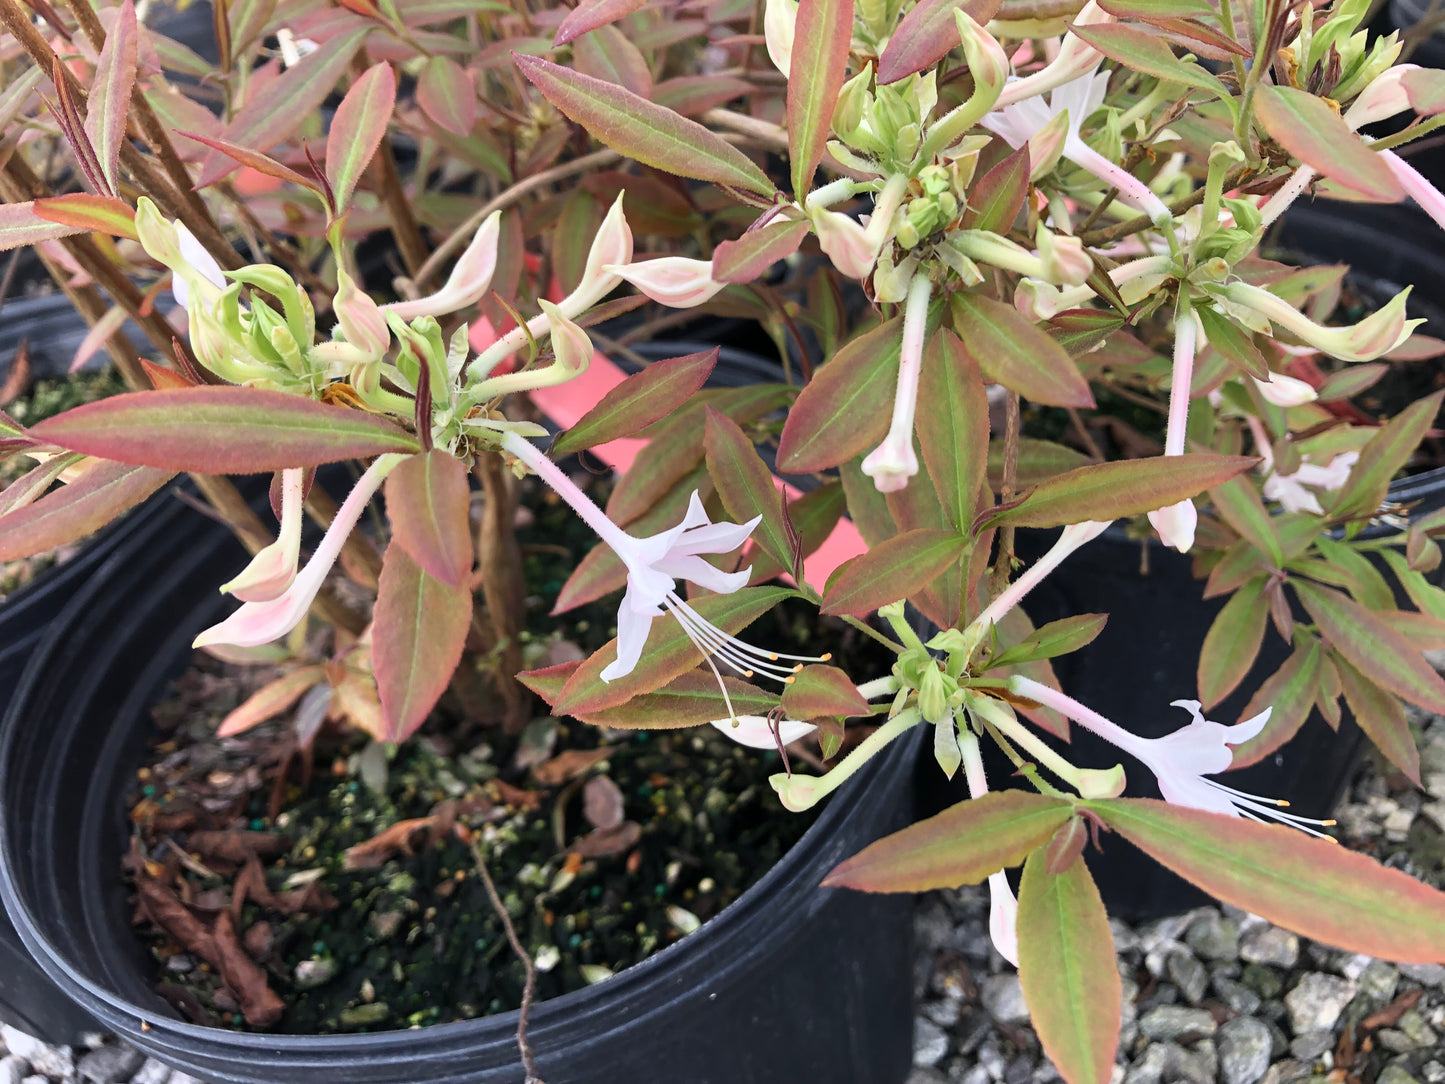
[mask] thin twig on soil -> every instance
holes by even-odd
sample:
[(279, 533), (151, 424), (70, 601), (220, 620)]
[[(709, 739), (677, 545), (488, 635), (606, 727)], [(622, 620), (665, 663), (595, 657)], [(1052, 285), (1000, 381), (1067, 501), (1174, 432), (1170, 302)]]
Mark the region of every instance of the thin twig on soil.
[(503, 924), (510, 946), (523, 965), (525, 973), (525, 981), (518, 1019), (517, 1040), (521, 1058), (526, 1075), (524, 1084), (544, 1084), (538, 1073), (535, 1058), (527, 1034), (531, 1006), (535, 997), (536, 974), (534, 963), (519, 939), (513, 923), (497, 891), (474, 833), (462, 825), (457, 825), (457, 834), (464, 837), (470, 848), (491, 904)]

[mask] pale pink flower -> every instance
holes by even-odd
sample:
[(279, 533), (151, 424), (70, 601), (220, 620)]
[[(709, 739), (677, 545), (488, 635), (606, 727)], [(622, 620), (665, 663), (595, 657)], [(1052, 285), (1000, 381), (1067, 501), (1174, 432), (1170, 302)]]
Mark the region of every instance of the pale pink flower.
[(790, 64), (794, 41), (795, 27), (799, 6), (797, 0), (766, 0), (763, 23), (765, 42), (769, 57), (784, 78), (790, 75)]
[(817, 728), (815, 724), (785, 718), (778, 723), (776, 738), (772, 725), (765, 716), (741, 715), (731, 719), (712, 720), (711, 724), (733, 741), (745, 746), (758, 749), (775, 749), (779, 743), (786, 746), (814, 732)]
[(1267, 381), (1252, 378), (1262, 397), (1271, 404), (1285, 408), (1300, 406), (1315, 401), (1319, 396), (1314, 387), (1307, 382), (1284, 374), (1272, 373)]
[(913, 447), (913, 431), (931, 285), (927, 274), (916, 274), (908, 288), (903, 324), (899, 372), (890, 427), (884, 441), (863, 460), (861, 470), (872, 479), (878, 492), (893, 492), (906, 488), (910, 478), (918, 473), (918, 463)]
[(220, 592), (231, 594), (244, 602), (267, 602), (276, 598), (288, 589), (296, 578), (303, 521), (304, 470), (297, 468), (282, 471), (280, 528), (277, 540), (256, 553), (249, 564), (236, 578), (221, 586)]
[(382, 311), (393, 313), (406, 321), (425, 316), (440, 316), (471, 308), (483, 297), (490, 286), (496, 266), (500, 233), (501, 211), (492, 213), (482, 224), (454, 267), (444, 286), (438, 291), (426, 297), (382, 306)]
[[(1197, 336), (1197, 324), (1191, 312), (1186, 306), (1175, 321), (1175, 343), (1168, 419), (1164, 456), (1184, 455), (1186, 431)], [(1171, 505), (1148, 512), (1148, 518), (1163, 543), (1183, 553), (1192, 548), (1197, 526), (1197, 511), (1191, 499), (1186, 499)]]
[(605, 269), (630, 283), (654, 301), (672, 308), (689, 308), (705, 303), (726, 286), (711, 277), (712, 261), (699, 260), (678, 256), (666, 256), (623, 265), (607, 265)]

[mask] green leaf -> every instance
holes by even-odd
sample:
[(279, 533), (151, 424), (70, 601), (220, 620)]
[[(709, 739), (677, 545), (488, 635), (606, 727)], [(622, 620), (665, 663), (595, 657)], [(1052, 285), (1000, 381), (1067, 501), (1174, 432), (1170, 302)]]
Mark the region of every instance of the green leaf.
[(1368, 557), (1353, 547), (1322, 534), (1315, 542), (1317, 551), (1334, 570), (1343, 573), (1346, 581), (1343, 585), (1360, 604), (1372, 610), (1381, 611), (1395, 610), (1395, 596), (1384, 576)]
[(1319, 641), (1311, 637), (1296, 647), (1282, 666), (1261, 685), (1240, 715), (1241, 721), (1251, 718), (1268, 708), (1272, 711), (1263, 730), (1251, 740), (1235, 746), (1233, 767), (1240, 768), (1259, 762), (1291, 740), (1310, 715), (1314, 695), (1318, 687), (1323, 655)]
[(878, 492), (872, 480), (861, 472), (861, 459), (853, 459), (841, 465), (839, 469), (840, 479), (845, 493), (848, 515), (869, 547), (874, 547), (898, 533), (884, 494)]
[[(700, 663), (699, 651), (678, 622), (669, 615), (654, 620), (642, 659), (631, 673), (604, 683), (598, 675), (616, 659), (616, 640), (610, 641), (585, 661), (568, 681), (554, 708), (558, 714), (592, 713), (624, 704), (635, 695), (656, 690)], [(712, 595), (700, 598), (690, 603), (695, 612), (714, 626), (734, 635), (785, 598), (794, 597), (797, 592), (783, 587), (747, 587), (728, 595)]]
[(74, 481), (0, 517), (0, 561), (9, 561), (43, 552), (90, 534), (151, 495), (173, 477), (174, 472), (99, 460), (91, 465)]
[(465, 588), (473, 563), (473, 550), (470, 526), (470, 490), (467, 467), (445, 451), (435, 449), (422, 455), (410, 457), (395, 467), (385, 482), (387, 516), (393, 531), (393, 543), (405, 549), (412, 559), (434, 578), (457, 588)]
[(1403, 190), (1384, 160), (1367, 146), (1334, 109), (1322, 99), (1303, 90), (1266, 84), (1259, 87), (1255, 102), (1256, 114), (1269, 135), (1292, 155), (1318, 172), (1360, 193), (1382, 202), (1396, 202), (1402, 198)]
[(607, 146), (643, 164), (682, 176), (728, 185), (771, 197), (776, 188), (747, 156), (699, 124), (644, 99), (622, 87), (572, 71), (536, 57), (513, 54), (515, 63), (556, 108)]
[(430, 575), (399, 545), (390, 545), (384, 554), (375, 608), (372, 662), (387, 731), (384, 739), (398, 743), (411, 735), (425, 720), (447, 686), (459, 662), (470, 625), (473, 598), (469, 589), (451, 586)]
[(1108, 620), (1108, 614), (1080, 614), (1047, 623), (1021, 641), (1006, 649), (988, 661), (987, 668), (1013, 665), (1056, 657), (1076, 651), (1090, 643), (1100, 634)]
[[(1019, 439), (1015, 478), (1015, 487), (1031, 486), (1089, 463), (1087, 456), (1067, 446), (1033, 438), (1023, 437)], [(1002, 485), (1005, 444), (1003, 440), (992, 440), (988, 447), (987, 481), (996, 490)]]
[(732, 283), (748, 283), (762, 276), (777, 262), (793, 254), (810, 231), (810, 223), (805, 219), (775, 222), (762, 228), (745, 233), (737, 239), (723, 242), (714, 250), (712, 276), (716, 281)]
[(953, 14), (955, 9), (963, 10), (981, 25), (988, 23), (1000, 11), (1001, 0), (920, 0), (905, 17), (891, 36), (879, 60), (876, 79), (879, 85), (889, 84), (931, 67), (962, 43)]
[(56, 223), (37, 214), (34, 200), (0, 205), (0, 252), (68, 236), (85, 231), (86, 227), (81, 227)]
[(1071, 32), (1128, 69), (1150, 75), (1164, 81), (1208, 91), (1223, 99), (1231, 99), (1230, 93), (1221, 82), (1198, 64), (1176, 57), (1168, 43), (1151, 33), (1131, 26), (1111, 22), (1085, 25), (1071, 24)]
[(118, 164), (137, 73), (138, 55), (138, 34), (137, 19), (132, 0), (124, 0), (111, 23), (98, 59), (88, 98), (84, 130), (92, 145), (112, 196), (119, 191)]
[(919, 892), (979, 883), (999, 870), (1020, 864), (1032, 851), (1046, 843), (1056, 830), (1072, 816), (1072, 806), (1066, 801), (1020, 791), (1002, 791), (967, 800), (876, 842), (834, 868), (823, 881), (824, 887), (844, 887), (875, 892)]
[(627, 378), (613, 388), (568, 431), (559, 436), (552, 449), (554, 456), (564, 456), (619, 438), (633, 436), (646, 426), (671, 414), (685, 404), (703, 385), (715, 366), (720, 350), (715, 347), (708, 351), (655, 361), (640, 372)]
[(812, 379), (803, 389), (788, 416), (780, 438), (777, 460), (779, 470), (785, 473), (809, 473), (833, 467), (874, 447), (887, 432), (890, 414), (887, 404), (891, 401), (897, 377), (902, 337), (902, 317), (897, 317), (846, 343), (835, 357), (817, 369)]
[(1344, 695), (1359, 726), (1381, 752), (1417, 786), (1421, 786), (1419, 753), (1402, 705), (1396, 698), (1383, 690), (1341, 656), (1336, 654), (1333, 661), (1337, 668)]
[(217, 474), (275, 471), (391, 452), (419, 451), (414, 438), (387, 420), (364, 412), (326, 405), (286, 393), (242, 387), (207, 387), (128, 393), (81, 406), (41, 422), (30, 431), (37, 439), (86, 454), (164, 470)]
[(789, 717), (806, 720), (827, 716), (848, 718), (869, 715), (872, 709), (845, 672), (835, 667), (823, 665), (808, 665), (797, 673), (783, 691), (781, 704)]
[(968, 205), (964, 218), (964, 228), (990, 231), (1003, 235), (1009, 232), (1023, 207), (1029, 185), (1030, 163), (1028, 146), (1026, 142), (984, 174), (969, 192)]
[(1091, 520), (1108, 520), (1141, 514), (1191, 497), (1254, 466), (1259, 461), (1252, 457), (1197, 454), (1112, 462), (1082, 467), (1040, 483), (1014, 508), (988, 515), (982, 526), (1006, 525), (1033, 527), (1050, 527)]
[(84, 193), (72, 193), (66, 195), (36, 200), (33, 204), (34, 213), (44, 219), (80, 229), (105, 233), (114, 236), (138, 240), (135, 224), (135, 210), (121, 200)]
[(706, 408), (704, 445), (709, 473), (728, 513), (736, 522), (743, 523), (760, 515), (761, 521), (751, 536), (756, 545), (787, 569), (795, 571), (794, 541), (784, 512), (783, 497), (771, 472), (760, 458), (752, 442), (735, 423), (712, 408)]
[(1421, 612), (1445, 620), (1445, 591), (1431, 582), (1420, 572), (1410, 568), (1405, 557), (1397, 551), (1387, 549), (1381, 553), (1411, 601)]
[(638, 49), (621, 30), (614, 26), (604, 26), (576, 39), (573, 45), (574, 64), (578, 72), (623, 87), (644, 99), (650, 99), (652, 91), (652, 76), (646, 60)]
[(1087, 383), (1065, 349), (1043, 330), (1033, 324), (1011, 306), (990, 298), (959, 292), (952, 295), (953, 328), (988, 382), (999, 383), (1036, 403), (1064, 407), (1093, 407), (1095, 403)]
[[(329, 39), (325, 47), (301, 59), (299, 63), (265, 84), (264, 89), (247, 99), (226, 127), (224, 137), (227, 143), (263, 152), (290, 138), (315, 116), (340, 79), (350, 68), (352, 59), (371, 30), (371, 26), (364, 26)], [(235, 161), (224, 161), (214, 154), (206, 160), (196, 187), (202, 188), (215, 183), (236, 169)]]
[(787, 82), (786, 111), (793, 192), (796, 199), (801, 200), (811, 188), (814, 173), (823, 156), (833, 114), (846, 73), (854, 23), (854, 0), (800, 0), (796, 15), (790, 77)]
[(1252, 667), (1262, 644), (1270, 607), (1263, 592), (1264, 578), (1249, 581), (1232, 596), (1214, 619), (1204, 640), (1198, 664), (1198, 680), (1199, 694), (1204, 710), (1210, 709), (1236, 688)]
[[(717, 680), (711, 673), (695, 670), (679, 675), (662, 688), (633, 697), (624, 705), (592, 712), (573, 713), (575, 717), (588, 724), (617, 729), (671, 729), (695, 726), (728, 717), (728, 700), (738, 715), (765, 715), (778, 706), (778, 698), (738, 679), (724, 676), (729, 698), (725, 701)], [(517, 679), (552, 705), (557, 701), (567, 681), (583, 663), (573, 661), (544, 669), (520, 673)]]
[(1122, 990), (1112, 935), (1102, 901), (1085, 863), (1077, 860), (1060, 873), (1049, 873), (1044, 850), (1031, 852), (1025, 864), (1019, 894), (1017, 924), (1020, 980), (1033, 1026), (1048, 1057), (1068, 1084), (1107, 1084), (1113, 1070), (1121, 1020)]
[(1197, 16), (1207, 18), (1217, 18), (1217, 11), (1205, 0), (1102, 0), (1099, 6), (1118, 18), (1133, 18), (1150, 19), (1158, 17), (1177, 18)]
[(1308, 937), (1348, 951), (1399, 962), (1422, 963), (1445, 961), (1445, 896), (1396, 870), (1385, 867), (1334, 842), (1308, 837), (1295, 829), (1174, 806), (1154, 799), (1115, 800), (1086, 803), (1112, 828), (1167, 867), (1228, 903)]
[(1284, 562), (1281, 545), (1269, 513), (1265, 508), (1254, 484), (1245, 477), (1237, 475), (1227, 481), (1210, 489), (1209, 493), (1217, 511), (1227, 524), (1259, 551), (1269, 557), (1274, 567), (1281, 568)]
[(395, 76), (389, 63), (381, 62), (374, 65), (354, 82), (338, 106), (328, 134), (326, 153), (326, 173), (332, 188), (339, 215), (348, 208), (357, 183), (373, 157), (384, 135), (395, 104)]
[(828, 585), (821, 609), (824, 614), (862, 616), (890, 603), (913, 595), (959, 559), (968, 546), (966, 540), (952, 530), (919, 529), (892, 537), (842, 565)]
[(1445, 391), (1441, 391), (1413, 403), (1375, 433), (1364, 447), (1345, 484), (1338, 492), (1328, 511), (1331, 517), (1338, 520), (1364, 518), (1374, 514), (1386, 497), (1389, 483), (1417, 448), (1439, 412)]
[(730, 76), (691, 75), (674, 77), (655, 84), (652, 99), (657, 104), (689, 117), (696, 116), (733, 100), (753, 93), (756, 88), (749, 82)]
[(923, 460), (949, 522), (959, 531), (967, 531), (975, 516), (986, 471), (989, 428), (988, 402), (979, 370), (954, 334), (942, 328), (927, 344), (922, 363), (915, 424)]
[(1255, 344), (1251, 335), (1231, 320), (1221, 315), (1208, 305), (1200, 305), (1193, 309), (1203, 327), (1209, 345), (1240, 371), (1261, 380), (1268, 380), (1270, 376), (1268, 364)]
[(1291, 578), (1290, 583), (1326, 642), (1354, 667), (1388, 690), (1431, 711), (1445, 713), (1445, 682), (1413, 646), (1382, 618), (1337, 592)]

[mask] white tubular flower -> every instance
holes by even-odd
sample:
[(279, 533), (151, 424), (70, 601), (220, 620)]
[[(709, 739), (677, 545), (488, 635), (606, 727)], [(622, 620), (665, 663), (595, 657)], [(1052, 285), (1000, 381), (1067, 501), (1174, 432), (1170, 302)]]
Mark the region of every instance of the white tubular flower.
[[(989, 876), (990, 907), (989, 930), (991, 939), (998, 953), (1014, 967), (1018, 966), (1018, 949), (1017, 926), (1018, 904), (1002, 869)], [(958, 739), (965, 775), (971, 798), (980, 798), (989, 791), (977, 736), (965, 728)]]
[[(1188, 412), (1197, 339), (1197, 324), (1186, 300), (1175, 322), (1175, 344), (1168, 419), (1164, 455), (1169, 456), (1184, 455)], [(1185, 554), (1192, 547), (1197, 526), (1197, 511), (1192, 500), (1186, 499), (1172, 505), (1148, 512), (1148, 518), (1164, 544)]]
[(1378, 153), (1409, 196), (1441, 227), (1445, 229), (1445, 196), (1413, 166), (1393, 151), (1387, 150)]
[(1247, 415), (1246, 420), (1252, 432), (1261, 462), (1258, 468), (1266, 477), (1262, 488), (1264, 499), (1278, 502), (1286, 512), (1304, 512), (1320, 515), (1324, 512), (1314, 490), (1331, 492), (1339, 489), (1347, 482), (1352, 469), (1359, 457), (1357, 450), (1337, 454), (1323, 465), (1312, 463), (1309, 456), (1302, 456), (1300, 467), (1291, 475), (1281, 475), (1276, 471), (1272, 447), (1260, 419)]
[(705, 303), (723, 289), (726, 284), (712, 279), (712, 261), (699, 260), (678, 256), (668, 256), (622, 265), (606, 265), (603, 270), (615, 274), (630, 283), (654, 301), (672, 308), (689, 308)]
[(1096, 538), (1109, 526), (1112, 521), (1085, 521), (1064, 527), (1059, 538), (1045, 555), (1005, 588), (970, 625), (971, 629), (976, 628), (980, 634), (986, 634), (989, 625), (998, 623), (1036, 586), (1077, 549)]
[(766, 47), (770, 59), (786, 79), (790, 74), (790, 64), (794, 41), (795, 26), (799, 6), (797, 0), (766, 0), (763, 24)]
[(1403, 79), (1410, 73), (1421, 69), (1416, 64), (1401, 64), (1388, 69), (1378, 76), (1359, 94), (1343, 116), (1350, 127), (1355, 129), (1387, 119), (1411, 108), (1411, 101)]
[(399, 454), (387, 454), (377, 458), (357, 482), (339, 510), (312, 557), (282, 593), (264, 601), (248, 601), (224, 621), (202, 632), (193, 642), (194, 647), (222, 644), (250, 647), (269, 643), (286, 635), (303, 619), (350, 533), (373, 495), (389, 473), (406, 457)]
[(1393, 297), (1386, 305), (1354, 325), (1343, 327), (1328, 327), (1314, 322), (1287, 302), (1265, 289), (1242, 282), (1232, 282), (1223, 289), (1224, 297), (1233, 304), (1249, 309), (1289, 332), (1304, 342), (1327, 355), (1346, 361), (1366, 361), (1375, 359), (1400, 345), (1423, 320), (1405, 318), (1405, 308), (1409, 287)]
[(233, 595), (244, 602), (267, 602), (276, 598), (288, 589), (296, 578), (303, 521), (304, 469), (288, 469), (282, 472), (280, 527), (277, 540), (259, 551), (240, 574), (220, 588), (221, 593)]
[(617, 658), (599, 674), (605, 682), (630, 674), (640, 660), (653, 620), (666, 612), (672, 614), (703, 656), (718, 681), (731, 719), (737, 717), (714, 659), (745, 677), (761, 676), (787, 685), (803, 663), (828, 661), (829, 654), (817, 658), (762, 650), (713, 626), (676, 593), (676, 580), (683, 579), (718, 594), (731, 594), (747, 584), (752, 568), (727, 574), (703, 559), (702, 555), (731, 553), (743, 544), (761, 519), (757, 517), (745, 524), (711, 523), (695, 491), (683, 520), (675, 527), (644, 538), (635, 537), (614, 524), (543, 452), (514, 432), (506, 433), (501, 448), (527, 466), (581, 517), (616, 554), (628, 569), (626, 592), (618, 612)]
[(800, 812), (811, 808), (836, 789), (893, 740), (922, 721), (922, 716), (916, 707), (909, 707), (878, 727), (835, 766), (823, 776), (779, 773), (770, 776), (768, 782), (778, 794), (781, 802), (788, 811)]
[[(1000, 109), (1047, 92), (1095, 71), (1103, 58), (1102, 53), (1071, 32), (1065, 34), (1057, 54), (1051, 62), (1039, 71), (1023, 78), (1012, 80), (1003, 88), (997, 103)], [(1092, 25), (1114, 21), (1114, 17), (1100, 8), (1095, 0), (1090, 0), (1072, 20), (1074, 25)]]
[(393, 313), (407, 321), (424, 316), (440, 316), (472, 307), (480, 300), (490, 286), (497, 262), (501, 211), (490, 214), (478, 229), (471, 242), (456, 263), (445, 285), (437, 292), (424, 298), (381, 306), (383, 311)]
[(903, 325), (899, 373), (890, 428), (883, 442), (864, 459), (861, 470), (872, 479), (878, 492), (894, 492), (907, 487), (910, 478), (918, 473), (918, 463), (913, 447), (913, 429), (931, 284), (926, 274), (916, 274), (908, 289)]
[(861, 281), (867, 278), (877, 258), (879, 246), (872, 244), (864, 227), (850, 215), (829, 210), (818, 210), (812, 214), (813, 226), (821, 248), (839, 272), (848, 277)]
[(759, 749), (775, 749), (779, 743), (786, 746), (814, 732), (817, 728), (815, 724), (783, 718), (778, 724), (775, 738), (772, 724), (764, 716), (742, 715), (730, 720), (714, 720), (710, 723), (729, 738), (743, 746)]
[(1235, 817), (1243, 816), (1258, 820), (1272, 818), (1316, 836), (1323, 834), (1308, 825), (1330, 826), (1335, 822), (1307, 819), (1280, 811), (1288, 802), (1262, 799), (1203, 777), (1223, 772), (1233, 766), (1234, 752), (1228, 747), (1251, 740), (1263, 730), (1273, 710), (1268, 708), (1252, 718), (1231, 726), (1204, 719), (1197, 700), (1177, 700), (1170, 703), (1191, 712), (1194, 721), (1165, 737), (1150, 739), (1132, 734), (1067, 695), (1026, 677), (1013, 677), (1009, 687), (1016, 694), (1056, 710), (1143, 762), (1155, 775), (1164, 799), (1169, 803)]
[(594, 354), (594, 347), (586, 331), (564, 316), (556, 306), (545, 300), (540, 300), (540, 305), (548, 319), (550, 337), (556, 365), (566, 372), (568, 379), (586, 371)]
[(1151, 511), (1146, 515), (1164, 545), (1186, 554), (1192, 547), (1197, 528), (1198, 516), (1196, 507), (1191, 499), (1185, 499), (1175, 504)]

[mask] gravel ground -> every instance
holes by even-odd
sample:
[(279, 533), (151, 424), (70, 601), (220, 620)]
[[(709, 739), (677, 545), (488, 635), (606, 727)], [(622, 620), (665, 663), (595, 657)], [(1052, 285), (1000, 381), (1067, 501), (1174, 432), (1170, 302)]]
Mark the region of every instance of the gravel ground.
[[(1178, 916), (1133, 926), (1112, 922), (1124, 992), (1123, 1029), (1113, 1084), (1291, 1084), (1445, 1084), (1445, 965), (1398, 965), (1317, 945), (1234, 908), (1209, 906)], [(1027, 1017), (1016, 973), (995, 953), (987, 936), (987, 891), (971, 888), (921, 896), (917, 912), (915, 1067), (906, 1084), (1043, 1084), (1060, 1079), (1041, 1051)], [(1421, 749), (1425, 794), (1367, 760), (1338, 815), (1343, 840), (1439, 886), (1445, 879), (1445, 719), (1424, 722)], [(53, 1048), (7, 1026), (0, 1028), (0, 1084), (197, 1084), (194, 1079), (115, 1041), (96, 1035), (85, 1049)]]

